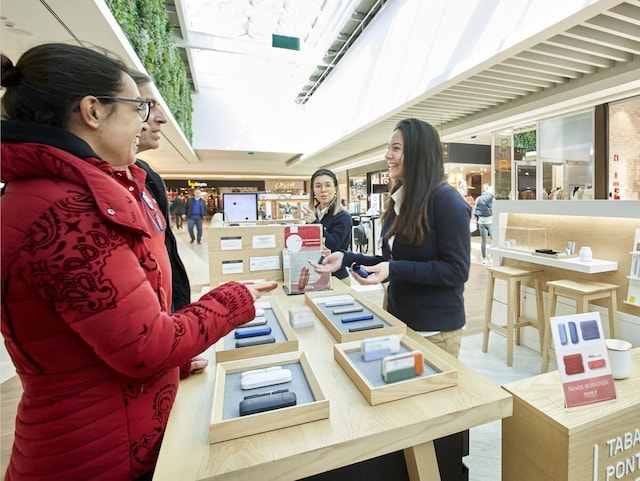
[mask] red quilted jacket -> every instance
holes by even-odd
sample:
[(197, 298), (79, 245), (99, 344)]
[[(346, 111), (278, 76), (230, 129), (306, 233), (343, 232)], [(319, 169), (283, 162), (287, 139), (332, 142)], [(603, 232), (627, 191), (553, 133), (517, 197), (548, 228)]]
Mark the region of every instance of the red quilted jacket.
[(151, 206), (145, 206), (143, 172), (132, 167), (136, 180), (130, 181), (95, 156), (87, 144), (65, 130), (2, 121), (2, 181), (8, 184), (0, 201), (2, 221), (1, 244), (2, 336), (25, 390), (18, 408), (13, 449), (6, 480), (71, 481), (129, 481), (153, 470), (179, 379), (178, 366), (194, 357), (237, 326), (255, 317), (252, 295), (239, 283), (230, 283), (213, 290), (197, 301), (170, 315), (171, 277), (161, 228)]

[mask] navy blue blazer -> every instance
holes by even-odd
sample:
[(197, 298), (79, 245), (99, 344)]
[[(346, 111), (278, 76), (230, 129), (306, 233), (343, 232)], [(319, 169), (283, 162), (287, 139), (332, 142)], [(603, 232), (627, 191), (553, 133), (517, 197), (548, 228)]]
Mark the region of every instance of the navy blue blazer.
[[(333, 213), (333, 206), (331, 206), (320, 222), (317, 218), (314, 223), (321, 223), (323, 227), (324, 244), (327, 249), (331, 250), (331, 252), (348, 249), (351, 241), (351, 233), (352, 221), (351, 216), (346, 210), (342, 209), (335, 215)], [(342, 279), (350, 276), (345, 267), (333, 273), (333, 276)]]
[(471, 208), (457, 190), (447, 184), (437, 189), (431, 196), (428, 209), (430, 236), (421, 246), (412, 246), (396, 236), (391, 249), (385, 236), (396, 215), (386, 218), (382, 228), (383, 256), (366, 256), (352, 252), (345, 253), (343, 265), (348, 266), (354, 262), (366, 266), (389, 260), (388, 312), (403, 321), (412, 329), (418, 331), (448, 331), (462, 328), (466, 321), (463, 293), (465, 283), (469, 277), (471, 247), (469, 229), (469, 220), (471, 216)]

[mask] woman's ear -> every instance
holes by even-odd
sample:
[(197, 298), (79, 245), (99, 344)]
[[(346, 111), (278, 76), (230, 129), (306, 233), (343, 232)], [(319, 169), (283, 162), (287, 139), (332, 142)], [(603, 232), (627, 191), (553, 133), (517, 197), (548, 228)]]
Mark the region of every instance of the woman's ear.
[(94, 96), (84, 96), (79, 103), (78, 109), (82, 122), (92, 128), (98, 128), (104, 115), (104, 110), (103, 106)]

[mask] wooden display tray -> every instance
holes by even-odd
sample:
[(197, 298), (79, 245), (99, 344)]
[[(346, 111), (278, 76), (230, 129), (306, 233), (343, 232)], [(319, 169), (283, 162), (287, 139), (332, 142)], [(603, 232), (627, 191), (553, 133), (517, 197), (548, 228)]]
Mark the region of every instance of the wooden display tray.
[[(218, 363), (216, 370), (216, 379), (213, 396), (213, 404), (209, 429), (209, 443), (212, 444), (318, 420), (329, 418), (329, 401), (323, 392), (304, 352), (298, 351), (261, 357)], [(240, 417), (238, 413), (233, 417), (225, 419), (224, 412), (225, 390), (227, 375), (257, 369), (278, 366), (285, 367), (298, 364), (304, 375), (305, 387), (309, 389), (314, 401), (302, 403), (289, 407)], [(287, 384), (259, 388), (261, 392), (266, 392), (286, 388)], [(249, 390), (242, 393), (251, 393)]]
[[(407, 329), (406, 324), (396, 318), (380, 307), (360, 295), (354, 291), (347, 294), (340, 295), (323, 293), (305, 293), (305, 302), (311, 308), (318, 318), (336, 340), (340, 343), (393, 334), (405, 334)], [(328, 317), (319, 305), (328, 300), (350, 299), (354, 301), (354, 305), (360, 305), (375, 316), (371, 322), (383, 322), (385, 327), (355, 332), (348, 332), (350, 325), (346, 324), (341, 324), (339, 320), (337, 322)], [(359, 313), (353, 313), (352, 315), (356, 315)]]
[[(287, 318), (272, 297), (267, 301), (260, 301), (256, 302), (256, 308), (271, 309), (273, 316), (268, 316), (268, 324), (274, 328), (279, 330), (278, 335), (273, 334), (276, 339), (275, 343), (235, 348), (234, 330), (222, 338), (215, 344), (216, 352), (216, 361), (221, 362), (275, 354), (296, 351), (298, 350), (298, 340), (293, 329), (287, 321), (282, 320)], [(279, 326), (273, 326), (273, 317)], [(278, 339), (278, 337), (283, 337), (286, 339)]]
[[(400, 342), (403, 347), (409, 351), (420, 350), (424, 355), (425, 368), (430, 367), (437, 373), (427, 374), (403, 381), (385, 384), (380, 374), (379, 380), (367, 377), (360, 367), (361, 361), (359, 357), (361, 340), (334, 345), (334, 358), (353, 382), (358, 389), (372, 406), (454, 386), (458, 384), (458, 377), (457, 370), (444, 361), (421, 343), (403, 335)], [(358, 354), (358, 360), (354, 360), (350, 355)], [(375, 363), (379, 365), (382, 361), (371, 361), (365, 364)]]

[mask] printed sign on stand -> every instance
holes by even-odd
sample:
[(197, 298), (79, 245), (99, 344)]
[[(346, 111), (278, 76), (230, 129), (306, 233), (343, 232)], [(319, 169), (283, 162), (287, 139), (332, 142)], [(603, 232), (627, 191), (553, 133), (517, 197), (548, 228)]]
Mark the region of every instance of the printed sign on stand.
[(284, 236), (285, 248), (282, 253), (283, 263), (284, 290), (289, 295), (330, 289), (331, 273), (317, 274), (309, 264), (310, 259), (319, 263), (320, 258), (330, 254), (329, 250), (323, 248), (323, 226), (319, 224), (312, 224), (308, 225), (294, 225), (285, 227)]
[(609, 400), (616, 399), (615, 387), (607, 353), (606, 345), (599, 313), (595, 312), (555, 317), (550, 318), (550, 324), (560, 377), (562, 382), (566, 407), (574, 407)]

